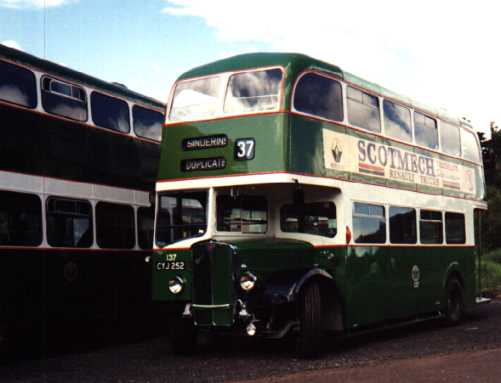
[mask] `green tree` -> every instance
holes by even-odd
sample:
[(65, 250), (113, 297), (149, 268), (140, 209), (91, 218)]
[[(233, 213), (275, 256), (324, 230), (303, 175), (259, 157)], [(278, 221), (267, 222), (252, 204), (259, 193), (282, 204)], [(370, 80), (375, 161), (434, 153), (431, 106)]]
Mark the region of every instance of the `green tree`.
[(488, 141), (482, 133), (479, 134), (482, 150), (487, 190), (486, 197), (489, 208), (484, 219), (484, 226), (483, 230), (484, 236), (484, 247), (490, 250), (501, 247), (501, 132), (495, 123), (491, 122), (491, 137)]

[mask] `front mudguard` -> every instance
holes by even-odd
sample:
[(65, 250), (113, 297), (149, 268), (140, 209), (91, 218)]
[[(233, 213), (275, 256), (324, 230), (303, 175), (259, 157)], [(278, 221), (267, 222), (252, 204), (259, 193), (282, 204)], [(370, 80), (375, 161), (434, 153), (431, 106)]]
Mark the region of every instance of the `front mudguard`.
[(333, 282), (334, 280), (331, 274), (324, 270), (319, 268), (315, 268), (307, 270), (303, 269), (286, 271), (275, 273), (267, 280), (263, 296), (265, 304), (278, 305), (295, 302), (302, 287), (308, 282), (314, 278), (319, 278)]

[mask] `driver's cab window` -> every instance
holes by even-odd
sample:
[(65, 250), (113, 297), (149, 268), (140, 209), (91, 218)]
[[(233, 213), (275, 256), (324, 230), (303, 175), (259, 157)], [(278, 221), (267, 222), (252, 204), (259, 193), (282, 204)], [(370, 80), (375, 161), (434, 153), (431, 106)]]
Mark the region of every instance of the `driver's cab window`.
[(221, 232), (236, 232), (248, 234), (263, 234), (267, 232), (268, 226), (268, 205), (267, 200), (264, 196), (248, 195), (239, 195), (235, 196), (222, 194), (217, 196), (216, 207), (217, 205), (217, 230)]
[(157, 229), (156, 236), (158, 246), (164, 246), (185, 239), (201, 236), (205, 233), (207, 224), (206, 218), (207, 192), (170, 192), (159, 194), (159, 206), (157, 216)]

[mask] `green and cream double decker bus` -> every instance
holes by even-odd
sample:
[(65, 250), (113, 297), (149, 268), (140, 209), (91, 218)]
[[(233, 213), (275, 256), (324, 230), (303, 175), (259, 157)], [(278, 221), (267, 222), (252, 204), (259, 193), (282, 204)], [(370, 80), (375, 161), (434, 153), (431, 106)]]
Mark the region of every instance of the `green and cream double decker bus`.
[(441, 316), (453, 324), (459, 321), (464, 310), (479, 301), (475, 267), (476, 256), (480, 254), (478, 228), (481, 212), (485, 209), (483, 168), (478, 138), (468, 122), (417, 103), (324, 62), (300, 54), (258, 53), (235, 56), (193, 69), (180, 77), (171, 92), (162, 142), (156, 206), (155, 254), (152, 259), (153, 300), (172, 305), (179, 319), (171, 324), (174, 348), (183, 352), (191, 349), (198, 329), (277, 338), (296, 332), (298, 349), (303, 354), (315, 353), (325, 332), (344, 333), (411, 319)]

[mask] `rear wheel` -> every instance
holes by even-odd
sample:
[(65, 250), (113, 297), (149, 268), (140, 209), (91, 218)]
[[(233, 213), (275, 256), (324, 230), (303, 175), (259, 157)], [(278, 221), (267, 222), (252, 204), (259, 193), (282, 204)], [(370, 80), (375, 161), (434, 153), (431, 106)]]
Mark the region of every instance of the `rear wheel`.
[(170, 332), (169, 336), (171, 341), (173, 352), (176, 354), (189, 354), (193, 353), (196, 349), (197, 343), (197, 329), (194, 324), (192, 320), (185, 319), (179, 318), (181, 319), (174, 320), (170, 326)]
[(453, 277), (448, 280), (446, 287), (446, 311), (445, 320), (448, 325), (454, 325), (458, 324), (461, 320), (463, 316), (463, 289), (461, 284), (457, 278)]
[(322, 313), (320, 288), (318, 284), (313, 282), (305, 286), (302, 290), (299, 297), (299, 316), (300, 328), (297, 343), (297, 350), (299, 354), (305, 357), (311, 357), (318, 353), (320, 350), (323, 331), (322, 330)]

